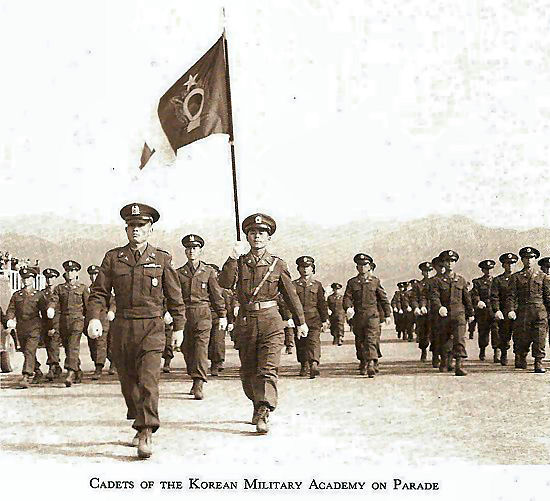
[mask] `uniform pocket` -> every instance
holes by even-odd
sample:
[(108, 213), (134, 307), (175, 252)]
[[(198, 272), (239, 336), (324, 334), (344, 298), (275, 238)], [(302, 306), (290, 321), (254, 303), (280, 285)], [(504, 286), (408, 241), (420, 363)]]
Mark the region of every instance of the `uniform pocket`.
[(144, 268), (144, 287), (147, 288), (151, 295), (155, 297), (160, 297), (162, 294), (162, 268)]

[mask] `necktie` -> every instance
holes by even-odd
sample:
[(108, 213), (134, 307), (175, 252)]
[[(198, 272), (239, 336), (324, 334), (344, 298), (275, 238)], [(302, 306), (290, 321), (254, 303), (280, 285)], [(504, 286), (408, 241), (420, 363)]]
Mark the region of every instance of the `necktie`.
[(141, 256), (140, 252), (137, 248), (134, 252), (134, 255), (136, 263), (138, 262)]

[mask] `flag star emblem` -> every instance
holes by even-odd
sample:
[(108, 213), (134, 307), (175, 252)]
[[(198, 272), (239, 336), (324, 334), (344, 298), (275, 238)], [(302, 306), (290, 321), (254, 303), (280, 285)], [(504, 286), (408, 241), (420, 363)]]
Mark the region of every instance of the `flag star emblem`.
[(192, 86), (197, 85), (197, 83), (196, 79), (198, 78), (198, 74), (194, 75), (194, 76), (190, 74), (188, 79), (186, 83), (185, 81), (186, 90), (189, 91), (189, 90)]

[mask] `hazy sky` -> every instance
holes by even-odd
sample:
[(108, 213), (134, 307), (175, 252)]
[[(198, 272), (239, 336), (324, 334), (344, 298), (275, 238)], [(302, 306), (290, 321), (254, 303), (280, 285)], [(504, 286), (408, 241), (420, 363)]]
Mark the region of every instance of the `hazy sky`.
[[(459, 1), (292, 1), (226, 2), (236, 144), (242, 216), (259, 209), (278, 217), (294, 217), (332, 225), (363, 217), (406, 220), (433, 214), (463, 214), (488, 225), (524, 228), (550, 224), (549, 146), (550, 142), (550, 14), (545, 2)], [(182, 149), (176, 159), (171, 156), (155, 115), (159, 97), (220, 37), (222, 2), (192, 1), (0, 1), (0, 42), (3, 48), (2, 117), (0, 124), (0, 213), (7, 214), (50, 213), (116, 223), (121, 205), (136, 200), (156, 205), (167, 228), (194, 219), (231, 216), (233, 207), (227, 135), (213, 136)], [(137, 168), (144, 139), (159, 151), (141, 173)]]

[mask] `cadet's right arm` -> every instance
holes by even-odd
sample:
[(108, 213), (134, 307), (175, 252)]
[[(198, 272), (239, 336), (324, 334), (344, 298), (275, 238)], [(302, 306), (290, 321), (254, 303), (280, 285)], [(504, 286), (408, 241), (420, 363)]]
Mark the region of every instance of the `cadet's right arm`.
[(500, 311), (501, 309), (500, 301), (499, 286), (499, 281), (496, 277), (493, 281), (490, 291), (490, 303), (492, 308), (494, 312)]
[(509, 286), (509, 290), (506, 296), (505, 301), (506, 309), (510, 311), (516, 311), (517, 295), (517, 289), (516, 276), (517, 275), (513, 274), (510, 279)]
[(287, 267), (285, 263), (279, 260), (281, 270), (278, 288), (291, 312), (293, 317), (298, 321), (297, 325), (301, 325), (305, 324), (305, 317), (302, 305), (296, 291), (294, 284), (293, 284)]
[(238, 267), (237, 260), (233, 259), (229, 257), (224, 264), (220, 273), (218, 277), (218, 282), (220, 286), (227, 289), (231, 289), (235, 284), (237, 280), (237, 271)]
[(350, 285), (350, 282), (348, 280), (346, 287), (343, 300), (343, 308), (345, 312), (349, 308), (353, 308), (353, 300), (352, 289)]
[(179, 278), (177, 273), (171, 265), (171, 256), (167, 254), (164, 266), (162, 279), (163, 281), (163, 289), (166, 300), (166, 307), (173, 319), (173, 331), (179, 331), (184, 329), (186, 321), (185, 310), (185, 306), (182, 295)]
[(437, 283), (437, 279), (434, 279), (431, 285), (430, 290), (430, 302), (436, 312), (438, 310), (442, 307), (439, 288)]
[(478, 283), (475, 278), (473, 281), (472, 279), (472, 289), (470, 293), (471, 295), (471, 300), (473, 304), (477, 306), (477, 305), (480, 300), (480, 296), (478, 288)]

